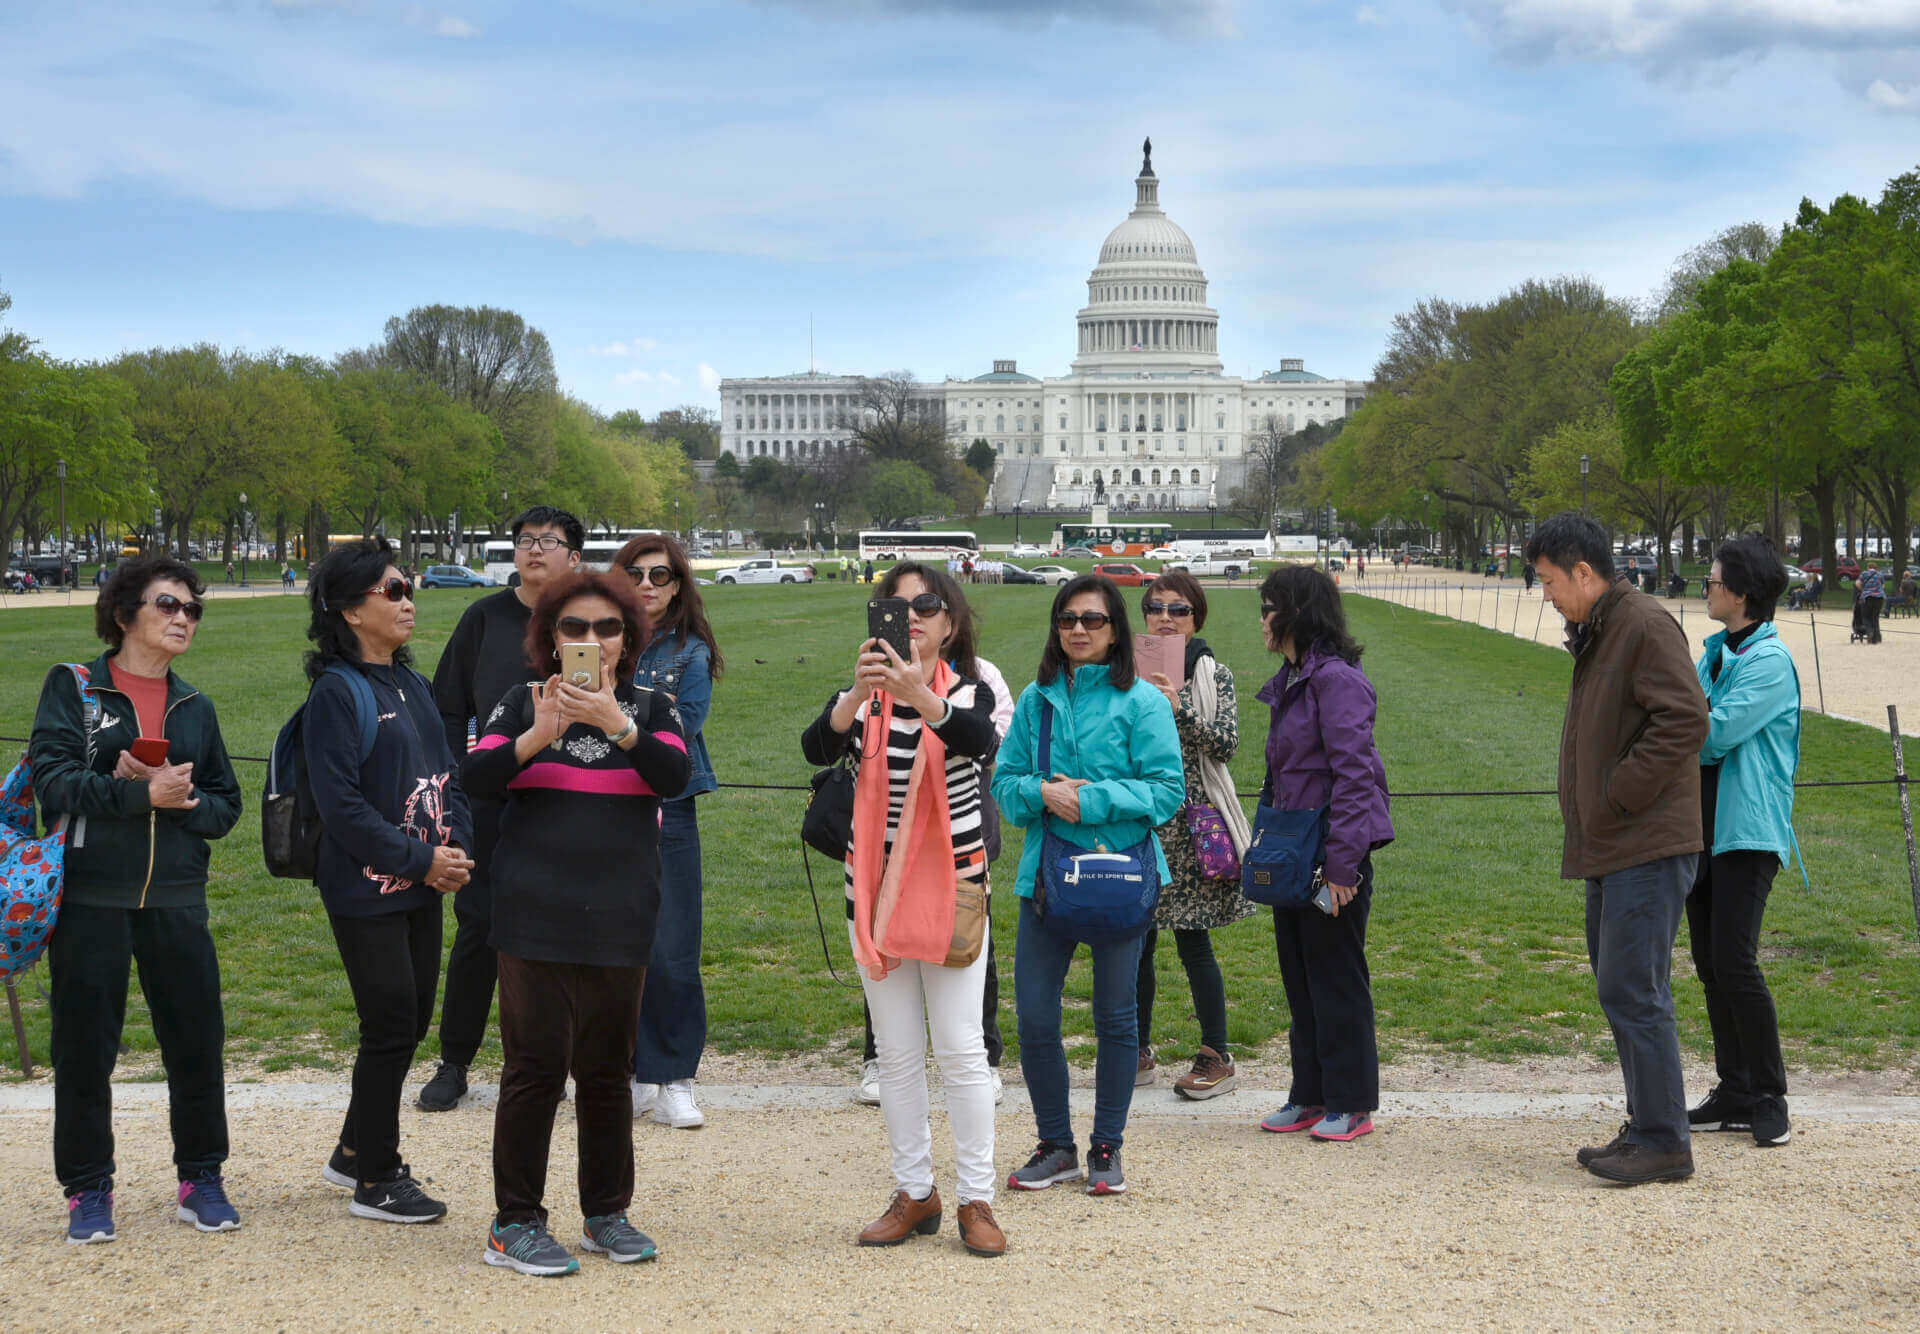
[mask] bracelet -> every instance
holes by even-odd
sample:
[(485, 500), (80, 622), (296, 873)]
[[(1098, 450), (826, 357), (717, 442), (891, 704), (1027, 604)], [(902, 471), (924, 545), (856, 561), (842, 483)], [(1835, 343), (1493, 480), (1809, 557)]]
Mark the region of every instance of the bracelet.
[(624, 728), (618, 734), (606, 734), (608, 742), (617, 747), (623, 745), (625, 741), (637, 731), (637, 724), (633, 719), (629, 718)]

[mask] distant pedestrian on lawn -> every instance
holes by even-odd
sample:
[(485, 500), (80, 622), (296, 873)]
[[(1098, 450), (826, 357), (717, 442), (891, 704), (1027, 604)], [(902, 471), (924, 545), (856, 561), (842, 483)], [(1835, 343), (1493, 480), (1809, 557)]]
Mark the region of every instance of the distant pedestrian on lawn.
[[(1143, 592), (1141, 604), (1146, 634), (1180, 638), (1184, 645), (1183, 682), (1178, 688), (1161, 672), (1149, 681), (1171, 704), (1181, 747), (1186, 799), (1178, 813), (1155, 830), (1170, 870), (1143, 946), (1136, 984), (1139, 1043), (1135, 1086), (1152, 1084), (1157, 1070), (1151, 1039), (1156, 986), (1154, 959), (1160, 930), (1172, 931), (1200, 1029), (1200, 1045), (1189, 1070), (1174, 1080), (1176, 1094), (1200, 1101), (1231, 1091), (1238, 1081), (1227, 1038), (1225, 986), (1210, 933), (1252, 914), (1255, 906), (1241, 894), (1238, 863), (1252, 835), (1226, 768), (1238, 746), (1235, 676), (1199, 635), (1207, 619), (1206, 593), (1187, 570), (1162, 572)], [(1209, 867), (1204, 859), (1231, 852), (1231, 864)], [(1214, 841), (1205, 853), (1197, 846), (1203, 832)]]
[(1772, 618), (1788, 578), (1772, 543), (1757, 533), (1729, 541), (1718, 550), (1709, 576), (1708, 615), (1726, 628), (1707, 640), (1696, 670), (1709, 707), (1709, 731), (1700, 754), (1704, 853), (1686, 906), (1693, 960), (1704, 991), (1713, 1035), (1718, 1083), (1702, 1103), (1688, 1112), (1695, 1130), (1749, 1131), (1759, 1146), (1781, 1146), (1790, 1140), (1785, 1076), (1775, 1006), (1757, 959), (1762, 920), (1772, 881), (1796, 846), (1791, 826), (1795, 780), (1800, 752), (1800, 686), (1791, 654), (1779, 639)]
[(859, 646), (851, 689), (836, 691), (802, 737), (802, 752), (815, 765), (853, 756), (855, 779), (852, 838), (845, 861), (848, 930), (876, 1040), (880, 1104), (887, 1131), (895, 1188), (888, 1209), (857, 1236), (861, 1246), (891, 1246), (938, 1230), (943, 1206), (935, 1185), (924, 1055), (930, 1030), (955, 1144), (959, 1236), (975, 1254), (998, 1256), (1007, 1244), (991, 1208), (995, 1185), (993, 1093), (981, 1020), (988, 962), (983, 933), (991, 927), (988, 864), (983, 834), (980, 764), (994, 749), (993, 693), (978, 679), (971, 614), (955, 577), (932, 565), (904, 561), (889, 570), (880, 593), (906, 599), (911, 657), (903, 660), (887, 642), (866, 638)]
[[(511, 525), (516, 586), (478, 598), (465, 609), (437, 663), (432, 690), (445, 740), (456, 764), (468, 753), (469, 737), (477, 734), (509, 689), (527, 681), (526, 640), (532, 607), (555, 580), (579, 569), (585, 526), (568, 511), (538, 504), (521, 512)], [(473, 802), (473, 879), (454, 900), (456, 932), (448, 958), (440, 1021), (440, 1060), (435, 1074), (417, 1094), (417, 1106), (428, 1112), (452, 1110), (468, 1092), (467, 1072), (484, 1039), (496, 983), (495, 954), (489, 941), (493, 881), (491, 863), (501, 815), (501, 802), (485, 800)]]
[[(476, 794), (502, 806), (493, 863), (494, 900), (490, 941), (497, 952), (503, 1066), (495, 1114), (492, 1156), (496, 1209), (484, 1252), (486, 1263), (540, 1276), (573, 1272), (579, 1264), (549, 1233), (544, 1199), (554, 1118), (570, 1073), (575, 1079), (578, 1199), (584, 1219), (582, 1246), (622, 1264), (654, 1258), (655, 1243), (627, 1221), (634, 1185), (631, 1071), (644, 983), (658, 918), (661, 802), (684, 791), (691, 770), (678, 712), (668, 694), (632, 684), (646, 629), (646, 616), (625, 571), (565, 574), (550, 582), (531, 614), (522, 669), (537, 679), (511, 688), (489, 715), (461, 772)], [(567, 681), (554, 671), (563, 644), (598, 644), (602, 679), (589, 688)]]
[(1868, 561), (1859, 578), (1857, 594), (1861, 612), (1860, 619), (1867, 643), (1875, 645), (1882, 643), (1880, 621), (1885, 602), (1885, 576), (1873, 561)]
[(1322, 864), (1316, 877), (1331, 897), (1331, 912), (1312, 905), (1274, 908), (1274, 932), (1279, 965), (1291, 1013), (1289, 1039), (1292, 1073), (1287, 1104), (1261, 1121), (1262, 1129), (1282, 1134), (1307, 1130), (1315, 1139), (1346, 1142), (1371, 1132), (1379, 1098), (1375, 1014), (1364, 944), (1373, 884), (1371, 852), (1393, 841), (1383, 763), (1373, 739), (1376, 693), (1359, 665), (1362, 649), (1348, 633), (1339, 592), (1327, 574), (1309, 566), (1281, 566), (1262, 583), (1260, 613), (1268, 649), (1282, 658), (1281, 669), (1257, 694), (1271, 710), (1260, 804), (1282, 810), (1325, 810), (1327, 819)]
[(675, 1128), (696, 1129), (706, 1122), (692, 1089), (707, 1035), (707, 1010), (701, 970), (703, 903), (702, 854), (695, 798), (718, 788), (703, 736), (714, 681), (723, 669), (723, 657), (706, 617), (694, 573), (682, 547), (671, 536), (651, 535), (633, 539), (615, 556), (614, 569), (626, 572), (647, 620), (645, 635), (631, 684), (659, 692), (676, 703), (690, 765), (690, 779), (679, 795), (662, 801), (660, 824), (660, 905), (643, 991), (633, 1063), (633, 1113)]
[[(414, 632), (413, 588), (400, 574), (386, 539), (364, 539), (337, 548), (324, 558), (309, 581), (310, 625), (306, 673), (311, 684), (302, 726), (304, 759), (323, 828), (315, 877), (345, 969), (360, 1025), (349, 1106), (337, 1145), (322, 1174), (331, 1184), (354, 1190), (349, 1212), (356, 1217), (405, 1224), (434, 1222), (446, 1213), (445, 1203), (427, 1196), (400, 1155), (399, 1104), (415, 1052), (430, 1025), (442, 957), (442, 895), (460, 890), (471, 878), (472, 820), (426, 679), (413, 669), (407, 644)], [(329, 669), (337, 664), (360, 677), (371, 696), (376, 723), (371, 752), (363, 752), (364, 691)]]
[[(241, 1220), (225, 1193), (221, 1167), (230, 1152), (224, 1100), (222, 992), (206, 897), (211, 840), (226, 836), (241, 815), (241, 796), (212, 701), (172, 672), (173, 662), (191, 647), (204, 612), (204, 585), (191, 566), (162, 554), (119, 563), (95, 601), (94, 629), (108, 650), (76, 673), (65, 666), (53, 667), (43, 684), (28, 746), (33, 785), (45, 821), (70, 818), (63, 901), (48, 947), (54, 1104), (53, 1167), (67, 1197), (69, 1243), (115, 1241), (112, 1207), (115, 1168), (111, 1077), (120, 1047), (131, 966), (136, 966), (166, 1072), (179, 1218), (206, 1232), (238, 1228)], [(136, 747), (158, 763), (135, 759)]]
[(1525, 550), (1545, 595), (1564, 618), (1574, 663), (1560, 751), (1558, 785), (1564, 826), (1562, 877), (1586, 881), (1586, 937), (1600, 1003), (1613, 1031), (1627, 1094), (1627, 1121), (1608, 1145), (1580, 1150), (1576, 1159), (1597, 1176), (1625, 1184), (1684, 1179), (1694, 1170), (1670, 980), (1671, 952), (1701, 853), (1700, 753), (1708, 737), (1707, 703), (1676, 620), (1616, 575), (1606, 532), (1582, 514), (1561, 513), (1541, 524)]

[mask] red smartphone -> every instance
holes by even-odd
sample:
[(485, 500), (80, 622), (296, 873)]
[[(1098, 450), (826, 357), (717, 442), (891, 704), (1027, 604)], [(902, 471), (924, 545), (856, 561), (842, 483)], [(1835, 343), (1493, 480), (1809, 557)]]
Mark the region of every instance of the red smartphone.
[(166, 763), (170, 747), (169, 741), (164, 738), (154, 738), (142, 736), (135, 739), (127, 749), (133, 758), (143, 764), (156, 768)]

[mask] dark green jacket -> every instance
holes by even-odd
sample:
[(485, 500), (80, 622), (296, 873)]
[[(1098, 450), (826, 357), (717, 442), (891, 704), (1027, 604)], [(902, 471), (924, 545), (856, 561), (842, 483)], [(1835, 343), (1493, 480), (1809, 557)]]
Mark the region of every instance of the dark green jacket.
[(107, 652), (86, 667), (100, 707), (93, 734), (91, 761), (82, 705), (73, 675), (66, 666), (55, 666), (44, 681), (28, 747), (35, 793), (47, 824), (64, 814), (70, 816), (64, 901), (94, 906), (128, 908), (197, 906), (204, 903), (210, 856), (209, 840), (225, 836), (240, 819), (241, 795), (211, 701), (170, 671), (163, 734), (170, 743), (169, 763), (192, 762), (197, 806), (191, 810), (151, 808), (146, 782), (112, 777), (119, 756), (140, 733), (133, 701), (113, 687)]

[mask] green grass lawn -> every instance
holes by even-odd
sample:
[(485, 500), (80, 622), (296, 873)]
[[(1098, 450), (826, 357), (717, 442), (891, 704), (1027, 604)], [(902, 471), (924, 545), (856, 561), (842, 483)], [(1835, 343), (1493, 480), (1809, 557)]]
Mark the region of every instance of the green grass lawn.
[[(1490, 1058), (1612, 1050), (1585, 964), (1580, 887), (1557, 880), (1560, 829), (1552, 797), (1397, 799), (1392, 809), (1399, 840), (1379, 855), (1370, 945), (1383, 1050), (1435, 1047)], [(1920, 965), (1892, 788), (1803, 791), (1796, 820), (1813, 887), (1783, 871), (1768, 914), (1764, 956), (1793, 1061), (1867, 1067), (1897, 1061), (1920, 1046)], [(1378, 738), (1395, 791), (1551, 788), (1569, 665), (1564, 654), (1459, 623), (1357, 598), (1350, 608), (1381, 703)], [(725, 789), (700, 801), (707, 870), (705, 963), (713, 1045), (764, 1053), (850, 1050), (858, 1040), (860, 1001), (827, 977), (796, 843), (802, 793)], [(237, 831), (217, 847), (210, 896), (228, 996), (229, 1049), (237, 1062), (341, 1068), (356, 1039), (353, 1009), (316, 891), (260, 870), (257, 804), (264, 768), (240, 765), (248, 808)], [(845, 682), (864, 623), (864, 585), (707, 589), (710, 612), (729, 661), (706, 734), (721, 783), (805, 784), (797, 737), (833, 688)], [(181, 672), (216, 700), (231, 750), (259, 756), (302, 695), (303, 599), (219, 600)], [(0, 734), (24, 737), (47, 664), (95, 655), (90, 609), (49, 607), (0, 615)], [(1236, 1046), (1257, 1046), (1284, 1032), (1287, 1016), (1264, 913), (1217, 934)], [(1214, 591), (1208, 641), (1239, 676), (1242, 749), (1232, 768), (1244, 791), (1259, 786), (1265, 709), (1252, 697), (1273, 663), (1260, 649), (1253, 588)], [(984, 649), (1018, 690), (1037, 662), (1051, 589), (1003, 585), (975, 589)], [(1802, 779), (1880, 778), (1891, 768), (1885, 738), (1867, 728), (1807, 715)], [(1199, 1041), (1172, 944), (1161, 950), (1156, 1046), (1187, 1054)], [(1003, 979), (1003, 1031), (1012, 1046), (1013, 874), (1021, 838), (1010, 828), (997, 873), (995, 928)], [(416, 655), (428, 673), (471, 591), (434, 591), (421, 598)], [(1685, 1043), (1704, 1054), (1711, 1045), (1683, 934), (1675, 976)], [(813, 861), (835, 962), (848, 977), (838, 864)], [(1091, 1059), (1090, 981), (1083, 967), (1069, 979), (1067, 1021), (1079, 1059)], [(22, 986), (33, 1047), (44, 1061), (48, 1024), (37, 971)], [(136, 994), (126, 1036), (134, 1052), (152, 1051), (152, 1037)]]

